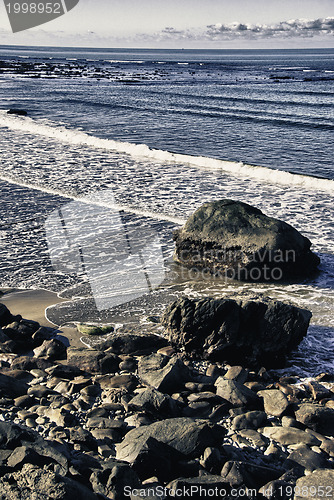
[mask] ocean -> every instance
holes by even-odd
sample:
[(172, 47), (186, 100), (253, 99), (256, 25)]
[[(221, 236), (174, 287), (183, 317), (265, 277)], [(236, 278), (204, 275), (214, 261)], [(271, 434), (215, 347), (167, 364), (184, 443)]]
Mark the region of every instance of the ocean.
[[(70, 300), (47, 310), (49, 319), (59, 325), (77, 321), (104, 321), (134, 325), (142, 329), (152, 329), (148, 316), (160, 315), (166, 305), (179, 295), (224, 297), (243, 292), (267, 295), (312, 310), (313, 316), (308, 336), (289, 360), (288, 371), (310, 375), (334, 368), (333, 338), (334, 272), (333, 211), (334, 49), (298, 50), (173, 50), (85, 49), (1, 46), (0, 51), (0, 121), (1, 163), (0, 288), (49, 289)], [(313, 242), (312, 249), (322, 258), (319, 276), (297, 283), (273, 283), (255, 284), (195, 275), (174, 265), (172, 233), (204, 202), (222, 198), (240, 200), (260, 208), (265, 214), (281, 219), (295, 227)], [(9, 107), (28, 111), (27, 117), (6, 114)]]

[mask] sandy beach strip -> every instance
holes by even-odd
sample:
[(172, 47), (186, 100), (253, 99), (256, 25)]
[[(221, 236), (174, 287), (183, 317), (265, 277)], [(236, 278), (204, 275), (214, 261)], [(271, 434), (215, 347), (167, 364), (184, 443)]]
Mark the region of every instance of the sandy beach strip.
[(10, 312), (14, 315), (20, 314), (25, 319), (36, 321), (42, 326), (44, 326), (56, 329), (58, 334), (67, 338), (71, 347), (85, 347), (80, 341), (81, 334), (73, 326), (61, 326), (59, 327), (46, 319), (45, 312), (46, 308), (52, 305), (66, 301), (58, 296), (56, 293), (41, 289), (37, 290), (23, 290), (19, 289), (11, 290), (1, 289), (4, 294), (0, 298), (0, 302), (6, 305)]

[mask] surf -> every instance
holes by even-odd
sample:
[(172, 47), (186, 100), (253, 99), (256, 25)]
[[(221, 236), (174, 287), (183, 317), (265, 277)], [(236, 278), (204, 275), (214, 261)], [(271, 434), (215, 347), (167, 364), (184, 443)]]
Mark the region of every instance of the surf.
[(118, 141), (110, 139), (104, 139), (91, 135), (79, 130), (71, 129), (58, 125), (35, 120), (29, 117), (22, 117), (7, 115), (6, 111), (0, 111), (0, 126), (18, 132), (46, 137), (76, 146), (80, 145), (95, 149), (99, 149), (126, 154), (134, 158), (140, 158), (172, 164), (183, 164), (211, 171), (222, 171), (239, 177), (255, 179), (262, 182), (290, 187), (295, 187), (313, 191), (316, 190), (334, 193), (334, 180), (311, 176), (298, 174), (282, 170), (266, 167), (201, 156), (194, 156), (151, 148), (145, 144), (138, 144)]

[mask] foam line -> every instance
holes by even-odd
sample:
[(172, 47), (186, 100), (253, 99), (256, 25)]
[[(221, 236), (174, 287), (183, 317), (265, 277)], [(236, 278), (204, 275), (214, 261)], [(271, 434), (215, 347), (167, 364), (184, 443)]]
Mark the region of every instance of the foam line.
[(88, 205), (93, 205), (114, 210), (122, 211), (150, 218), (155, 220), (166, 221), (179, 225), (183, 225), (185, 223), (186, 219), (171, 216), (167, 214), (154, 212), (146, 210), (142, 210), (132, 206), (133, 205), (118, 204), (111, 201), (99, 201), (97, 198), (96, 193), (89, 193), (89, 195), (83, 196), (78, 196), (74, 195), (35, 184), (31, 184), (22, 182), (18, 179), (0, 175), (0, 180), (26, 188), (40, 191), (52, 195), (57, 196), (84, 203)]
[(234, 175), (256, 179), (260, 181), (283, 185), (285, 186), (300, 187), (309, 190), (319, 190), (334, 193), (334, 181), (329, 179), (320, 178), (304, 175), (294, 174), (289, 172), (271, 168), (251, 165), (199, 156), (193, 156), (173, 153), (166, 151), (154, 149), (150, 149), (146, 144), (135, 144), (107, 139), (103, 139), (89, 135), (81, 131), (68, 129), (62, 126), (51, 126), (34, 120), (28, 117), (20, 117), (11, 115), (7, 115), (5, 111), (0, 111), (0, 126), (25, 133), (41, 135), (45, 137), (49, 137), (73, 145), (81, 145), (88, 146), (92, 148), (99, 148), (115, 152), (125, 153), (133, 157), (137, 157), (149, 159), (161, 162), (165, 162), (186, 164), (215, 171), (224, 171)]

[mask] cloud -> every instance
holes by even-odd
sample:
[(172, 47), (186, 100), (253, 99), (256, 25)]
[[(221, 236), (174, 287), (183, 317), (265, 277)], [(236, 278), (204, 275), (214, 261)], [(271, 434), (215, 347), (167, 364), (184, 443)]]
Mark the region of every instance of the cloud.
[(207, 26), (206, 37), (212, 40), (233, 39), (241, 38), (252, 39), (275, 38), (285, 38), (308, 37), (312, 37), (320, 35), (334, 35), (334, 18), (326, 18), (313, 20), (301, 19), (284, 21), (273, 24), (245, 24), (241, 23), (219, 24)]

